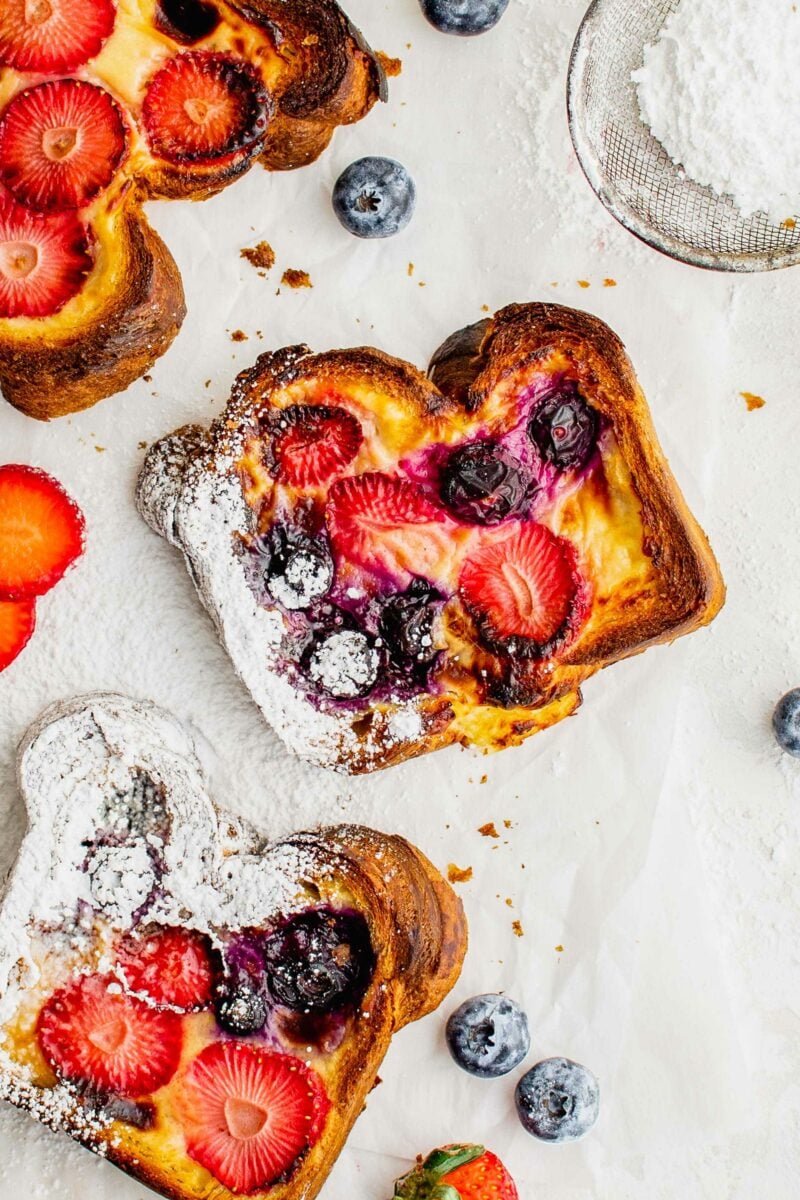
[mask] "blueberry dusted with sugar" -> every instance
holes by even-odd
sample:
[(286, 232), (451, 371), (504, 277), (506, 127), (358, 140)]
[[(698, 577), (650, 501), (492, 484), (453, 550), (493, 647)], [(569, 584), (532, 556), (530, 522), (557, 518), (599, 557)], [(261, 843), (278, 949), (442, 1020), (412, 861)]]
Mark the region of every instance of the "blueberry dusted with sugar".
[(217, 1022), (224, 1031), (239, 1036), (248, 1036), (260, 1032), (266, 1023), (267, 1015), (267, 1004), (264, 996), (249, 980), (242, 979), (234, 986), (223, 989), (215, 1007), (215, 1014)]
[(503, 447), (490, 440), (482, 440), (461, 445), (451, 452), (442, 470), (440, 491), (443, 502), (454, 515), (465, 522), (482, 525), (497, 524), (510, 517), (520, 515), (527, 509), (536, 490), (536, 486), (529, 472), (517, 458)]
[(780, 700), (774, 710), (772, 720), (774, 735), (781, 749), (792, 756), (800, 758), (800, 688), (795, 688), (786, 693)]
[(376, 683), (380, 664), (380, 656), (371, 639), (362, 631), (349, 629), (331, 633), (315, 643), (307, 657), (307, 672), (310, 679), (331, 697), (344, 700), (353, 699), (366, 695)]
[(539, 1139), (555, 1143), (573, 1141), (585, 1135), (595, 1123), (599, 1114), (599, 1086), (593, 1073), (583, 1066), (568, 1059), (558, 1057), (545, 1060), (537, 1064), (521, 1078), (516, 1090), (516, 1105), (519, 1117), (525, 1129)]
[(507, 997), (495, 994), (482, 994), (467, 1000), (449, 1016), (446, 1028), (447, 1044), (456, 1063), (468, 1072), (482, 1078), (493, 1078), (505, 1075), (521, 1063), (529, 1051), (530, 1039), (527, 1017), (519, 1004)]
[(209, 36), (220, 23), (220, 15), (215, 5), (208, 0), (157, 0), (154, 17), (157, 28), (175, 41), (185, 45), (193, 45)]
[(413, 180), (404, 166), (395, 160), (381, 157), (366, 157), (356, 161), (346, 168), (334, 185), (332, 200), (334, 210), (342, 225), (354, 235), (363, 238), (384, 238), (396, 234), (408, 224), (413, 214), (416, 201), (416, 188)]
[(434, 638), (434, 627), (436, 618), (444, 598), (423, 578), (415, 578), (405, 592), (392, 595), (384, 602), (379, 621), (379, 633), (385, 645), (390, 661), (401, 670), (411, 670), (415, 677), (425, 674), (427, 668), (435, 659), (438, 653)]
[(369, 986), (375, 963), (367, 922), (359, 914), (317, 909), (295, 916), (266, 941), (264, 951), (268, 988), (274, 1000), (295, 1012), (327, 1013), (358, 1004)]
[(599, 429), (597, 415), (572, 384), (565, 384), (542, 401), (535, 410), (528, 425), (528, 433), (544, 460), (560, 469), (579, 469), (586, 465), (595, 450)]
[(333, 582), (334, 574), (334, 565), (324, 537), (311, 538), (298, 531), (276, 526), (273, 530), (270, 539), (270, 558), (265, 579), (266, 586), (273, 599), (289, 610), (302, 610), (327, 594)]
[(441, 32), (459, 36), (474, 36), (482, 34), (493, 28), (501, 18), (508, 6), (509, 0), (420, 0), (423, 13), (429, 22)]

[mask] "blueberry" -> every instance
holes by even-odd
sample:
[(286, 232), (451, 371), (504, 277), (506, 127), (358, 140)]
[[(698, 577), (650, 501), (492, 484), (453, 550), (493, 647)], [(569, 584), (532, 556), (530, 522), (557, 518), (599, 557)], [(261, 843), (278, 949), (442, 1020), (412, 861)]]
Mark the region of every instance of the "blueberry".
[(516, 1002), (504, 996), (493, 994), (482, 994), (465, 1001), (449, 1018), (446, 1027), (446, 1038), (451, 1054), (458, 1065), (471, 1074), (484, 1078), (493, 1078), (507, 1074), (522, 1062), (531, 1047), (527, 1016)]
[(773, 713), (772, 722), (775, 737), (782, 750), (800, 759), (800, 688), (795, 688), (786, 693), (777, 704)]
[(440, 489), (443, 502), (454, 515), (464, 521), (482, 525), (496, 524), (527, 509), (536, 487), (530, 474), (520, 461), (503, 447), (489, 440), (481, 440), (460, 446), (451, 452), (443, 468)]
[(407, 225), (413, 214), (416, 201), (416, 187), (406, 168), (396, 161), (381, 157), (365, 157), (354, 162), (340, 175), (334, 186), (332, 200), (334, 211), (344, 227), (356, 236), (364, 238), (382, 238), (394, 235)]
[(293, 530), (275, 526), (271, 535), (269, 564), (266, 573), (265, 580), (270, 596), (288, 610), (306, 609), (314, 601), (328, 593), (334, 579), (334, 565), (325, 540), (321, 538), (313, 539)]
[(516, 1105), (519, 1118), (527, 1131), (538, 1138), (550, 1142), (563, 1142), (576, 1140), (586, 1134), (595, 1123), (599, 1113), (599, 1088), (596, 1078), (587, 1068), (566, 1058), (551, 1058), (538, 1063), (521, 1078), (516, 1089)]
[(325, 1013), (357, 1004), (366, 992), (375, 964), (367, 922), (359, 915), (319, 909), (293, 917), (267, 940), (264, 949), (268, 988), (275, 1001), (295, 1011), (317, 1013)]
[(385, 645), (391, 663), (402, 671), (408, 671), (414, 679), (425, 679), (428, 666), (439, 656), (433, 634), (435, 619), (444, 599), (427, 581), (416, 577), (405, 592), (392, 595), (383, 604), (379, 621), (379, 633)]
[(597, 415), (581, 396), (573, 384), (566, 384), (547, 397), (538, 405), (529, 423), (528, 434), (537, 447), (543, 459), (560, 469), (579, 469), (587, 463), (595, 449), (598, 433)]
[(441, 32), (462, 36), (475, 36), (486, 32), (495, 26), (506, 10), (509, 0), (420, 0), (423, 13), (429, 22)]
[(367, 634), (352, 629), (330, 634), (313, 644), (306, 658), (308, 677), (329, 695), (336, 699), (348, 700), (366, 695), (376, 683), (381, 657)]
[(174, 40), (186, 45), (193, 45), (209, 36), (220, 22), (220, 14), (214, 5), (206, 0), (157, 0), (155, 12), (155, 22), (158, 28)]
[(215, 1014), (217, 1022), (224, 1031), (240, 1036), (247, 1036), (260, 1032), (266, 1023), (267, 1015), (267, 1005), (264, 995), (247, 982), (241, 980), (236, 987), (223, 988), (215, 1006)]

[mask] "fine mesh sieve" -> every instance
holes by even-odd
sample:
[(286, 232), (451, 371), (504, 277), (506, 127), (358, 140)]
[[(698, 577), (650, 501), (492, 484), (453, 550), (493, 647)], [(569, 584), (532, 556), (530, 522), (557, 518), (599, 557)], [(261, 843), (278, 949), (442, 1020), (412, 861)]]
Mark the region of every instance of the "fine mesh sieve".
[(632, 72), (642, 66), (644, 45), (656, 40), (662, 25), (681, 0), (594, 0), (582, 22), (572, 53), (568, 84), (568, 104), (571, 135), (576, 153), (591, 186), (612, 215), (639, 238), (664, 253), (694, 265), (717, 270), (758, 271), (788, 266), (800, 262), (800, 221), (774, 222), (762, 213), (744, 218), (730, 198), (722, 197), (690, 180), (671, 160), (641, 119)]

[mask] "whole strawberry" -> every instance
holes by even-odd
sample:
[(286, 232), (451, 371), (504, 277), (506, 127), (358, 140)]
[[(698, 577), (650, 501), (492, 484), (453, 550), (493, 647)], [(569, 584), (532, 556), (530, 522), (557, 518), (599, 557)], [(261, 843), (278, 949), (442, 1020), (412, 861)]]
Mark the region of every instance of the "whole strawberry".
[(509, 1173), (497, 1156), (480, 1145), (449, 1145), (433, 1151), (409, 1173), (396, 1182), (394, 1196), (395, 1200), (519, 1200), (517, 1188)]

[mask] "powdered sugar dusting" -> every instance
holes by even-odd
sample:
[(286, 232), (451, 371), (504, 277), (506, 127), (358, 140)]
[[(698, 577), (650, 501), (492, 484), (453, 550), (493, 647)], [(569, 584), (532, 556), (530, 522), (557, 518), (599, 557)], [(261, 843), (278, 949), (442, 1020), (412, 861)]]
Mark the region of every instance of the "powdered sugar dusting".
[(691, 178), (721, 195), (729, 193), (745, 216), (762, 210), (778, 222), (800, 212), (800, 143), (794, 135), (800, 121), (800, 90), (795, 79), (800, 55), (800, 10), (792, 0), (735, 0), (721, 7), (717, 0), (683, 0), (667, 19), (656, 43), (645, 48), (643, 68), (634, 73), (642, 117), (675, 163), (682, 165)]

